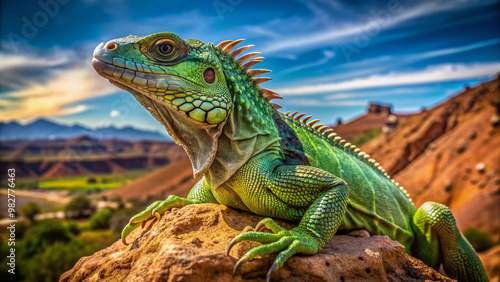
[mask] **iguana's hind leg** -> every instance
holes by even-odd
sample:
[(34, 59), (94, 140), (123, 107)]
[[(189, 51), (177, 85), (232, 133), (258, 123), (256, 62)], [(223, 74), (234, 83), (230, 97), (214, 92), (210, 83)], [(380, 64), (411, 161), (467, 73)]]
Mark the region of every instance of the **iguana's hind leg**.
[[(286, 230), (279, 226), (270, 218), (263, 219), (256, 227), (257, 232), (251, 231), (240, 234), (232, 240), (227, 249), (227, 255), (234, 244), (247, 240), (259, 242), (263, 244), (250, 250), (236, 263), (233, 273), (235, 273), (241, 264), (258, 256), (264, 256), (274, 253), (279, 253), (269, 271), (266, 280), (270, 281), (272, 274), (284, 265), (289, 258), (298, 253), (311, 255), (319, 252), (322, 248), (333, 236), (342, 222), (347, 207), (348, 195), (348, 186), (345, 181), (325, 171), (315, 167), (302, 165), (285, 165), (271, 166), (281, 161), (273, 161), (274, 156), (270, 154), (257, 157), (243, 167), (235, 177), (243, 177), (238, 183), (244, 188), (239, 188), (250, 195), (244, 197), (246, 206), (251, 210), (259, 214), (283, 218), (302, 218), (298, 226), (290, 230)], [(274, 234), (258, 232), (264, 227), (271, 230)]]
[(455, 220), (451, 212), (447, 206), (433, 202), (426, 202), (418, 209), (413, 218), (413, 227), (416, 239), (412, 246), (412, 254), (423, 261), (423, 262), (437, 270), (442, 262), (444, 269), (449, 276), (460, 281), (489, 281), (484, 268), (475, 251), (458, 229), (456, 225)]

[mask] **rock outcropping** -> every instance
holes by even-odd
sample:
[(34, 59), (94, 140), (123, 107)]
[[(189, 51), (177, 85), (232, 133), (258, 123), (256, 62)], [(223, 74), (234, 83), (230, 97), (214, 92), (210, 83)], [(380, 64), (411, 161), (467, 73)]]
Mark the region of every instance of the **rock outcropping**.
[(490, 123), (490, 119), (498, 114), (497, 101), (500, 101), (500, 77), (473, 87), (467, 87), (461, 93), (434, 107), (400, 120), (397, 128), (387, 134), (381, 134), (360, 148), (382, 165), (385, 170), (408, 191), (417, 208), (426, 201), (433, 201), (445, 204), (453, 211), (459, 229), (463, 231), (469, 228), (475, 228), (486, 232), (496, 241), (500, 241), (500, 170), (500, 127)]
[[(144, 229), (135, 230), (127, 239), (130, 245), (126, 246), (119, 241), (91, 256), (81, 258), (73, 268), (61, 276), (61, 281), (221, 281), (264, 280), (267, 272), (273, 261), (274, 256), (258, 258), (241, 266), (233, 279), (232, 270), (238, 258), (259, 243), (245, 242), (236, 245), (231, 251), (230, 256), (226, 256), (224, 251), (232, 238), (242, 232), (251, 230), (262, 218), (258, 216), (213, 204), (189, 206), (166, 213), (159, 222), (155, 220), (148, 222)], [(418, 260), (406, 254), (403, 246), (385, 236), (376, 236), (365, 238), (357, 238), (345, 236), (335, 236), (320, 253), (313, 256), (295, 256), (288, 260), (284, 267), (273, 275), (272, 280), (304, 281), (453, 281), (441, 275)], [(293, 228), (292, 224), (282, 221), (276, 221), (285, 228)]]

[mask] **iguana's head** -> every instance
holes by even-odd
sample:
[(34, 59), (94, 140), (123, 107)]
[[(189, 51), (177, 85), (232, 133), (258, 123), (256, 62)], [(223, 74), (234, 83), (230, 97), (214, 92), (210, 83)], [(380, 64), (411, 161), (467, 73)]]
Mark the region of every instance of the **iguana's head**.
[(232, 50), (241, 40), (222, 42), (217, 46), (190, 39), (183, 40), (177, 35), (165, 32), (144, 37), (130, 36), (101, 43), (95, 50), (92, 63), (97, 72), (115, 85), (129, 92), (164, 125), (174, 140), (185, 148), (192, 161), (195, 173), (203, 171), (214, 160), (217, 149), (217, 140), (226, 123), (230, 122), (230, 132), (224, 135), (233, 135), (234, 139), (243, 140), (264, 134), (265, 129), (270, 127), (272, 122), (273, 109), (268, 100), (281, 97), (272, 91), (257, 86), (269, 78), (253, 78), (267, 70), (247, 70), (261, 60), (258, 58), (242, 64), (260, 53), (249, 53), (236, 59), (239, 54), (251, 47), (251, 45)]
[(193, 123), (219, 124), (225, 120), (231, 107), (231, 97), (222, 70), (222, 66), (212, 50), (197, 40), (184, 40), (171, 33), (160, 33), (145, 37), (130, 36), (101, 43), (95, 50), (93, 64), (98, 73), (106, 78), (119, 87), (133, 91), (144, 96), (142, 99), (147, 99), (161, 107), (167, 107), (173, 113), (185, 115), (192, 119)]

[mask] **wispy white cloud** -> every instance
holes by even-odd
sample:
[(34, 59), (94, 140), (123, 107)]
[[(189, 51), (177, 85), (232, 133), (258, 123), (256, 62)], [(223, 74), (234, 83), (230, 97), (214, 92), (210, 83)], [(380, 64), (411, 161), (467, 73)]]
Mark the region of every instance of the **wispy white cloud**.
[(462, 46), (453, 47), (440, 49), (426, 52), (409, 55), (402, 56), (397, 60), (401, 59), (407, 61), (414, 61), (424, 59), (432, 58), (449, 55), (461, 53), (477, 49), (486, 47), (500, 44), (500, 38), (493, 38), (495, 39), (486, 40)]
[(294, 67), (284, 70), (283, 73), (289, 73), (305, 69), (317, 66), (322, 65), (326, 63), (335, 56), (335, 51), (323, 50), (323, 58), (315, 62), (304, 64)]
[(251, 33), (255, 34), (259, 36), (263, 36), (271, 38), (276, 38), (280, 37), (279, 34), (269, 29), (261, 27), (262, 26), (254, 26), (248, 25), (243, 27), (245, 30)]
[(412, 86), (407, 88), (401, 88), (399, 87), (390, 89), (363, 91), (358, 91), (346, 93), (345, 92), (332, 94), (325, 96), (324, 100), (337, 100), (350, 99), (369, 98), (387, 96), (413, 94), (430, 93), (436, 90), (432, 87), (416, 87)]
[(495, 39), (486, 40), (466, 45), (460, 46), (456, 46), (434, 50), (424, 52), (408, 54), (391, 55), (387, 55), (375, 57), (353, 62), (351, 62), (339, 65), (338, 67), (360, 68), (364, 68), (372, 66), (379, 66), (380, 64), (384, 64), (399, 65), (409, 63), (420, 60), (425, 59), (433, 58), (461, 53), (486, 47), (500, 44), (500, 39), (494, 38)]
[(366, 106), (367, 102), (367, 100), (356, 100), (334, 101), (327, 101), (319, 99), (289, 99), (291, 100), (287, 100), (287, 105), (294, 105), (303, 107), (306, 106), (322, 107), (341, 106)]
[(483, 78), (494, 75), (500, 71), (500, 62), (493, 62), (489, 63), (463, 64), (443, 64), (430, 66), (423, 70), (408, 72), (395, 73), (395, 72), (379, 75), (374, 75), (367, 77), (338, 82), (313, 85), (305, 85), (289, 88), (283, 88), (276, 90), (283, 95), (297, 95), (338, 91), (356, 89), (361, 89), (402, 85), (411, 85), (458, 80), (465, 79)]
[[(366, 20), (358, 22), (343, 23), (343, 25), (325, 25), (325, 14), (320, 11), (313, 5), (307, 5), (317, 15), (317, 19), (312, 23), (305, 26), (299, 26), (303, 22), (295, 19), (289, 23), (297, 23), (298, 25), (291, 26), (287, 25), (287, 29), (293, 32), (270, 41), (261, 51), (266, 54), (275, 53), (285, 50), (309, 50), (337, 44), (342, 44), (349, 43), (362, 36), (368, 36), (368, 40), (383, 30), (386, 30), (412, 20), (452, 10), (466, 9), (475, 6), (488, 5), (492, 1), (456, 1), (452, 2), (446, 1), (429, 1), (410, 6), (407, 2), (402, 2), (396, 11), (392, 11), (388, 9), (373, 10), (364, 17)], [(297, 30), (303, 31), (298, 35)]]
[[(15, 119), (26, 120), (42, 116), (49, 117), (69, 115), (86, 111), (89, 107), (80, 102), (87, 99), (108, 94), (115, 93), (118, 89), (97, 75), (88, 60), (77, 60), (71, 62), (71, 66), (58, 68), (50, 73), (50, 77), (44, 82), (36, 82), (27, 78), (28, 82), (24, 85), (11, 85), (15, 89), (7, 93), (2, 94), (0, 104), (3, 108), (0, 120), (10, 120)], [(52, 65), (54, 61), (48, 58), (17, 55), (16, 59), (12, 60), (11, 67), (18, 65), (21, 62), (29, 62), (33, 60), (38, 62), (39, 66), (48, 65)]]
[[(331, 66), (333, 75), (320, 76), (306, 79), (302, 84), (313, 84), (324, 83), (330, 81), (347, 80), (374, 73), (380, 73), (386, 70), (399, 68), (404, 65), (408, 65), (415, 62), (426, 59), (430, 59), (449, 55), (453, 55), (486, 47), (500, 44), (500, 39), (494, 38), (495, 39), (486, 40), (462, 46), (456, 46), (418, 53), (389, 55), (379, 56), (357, 61)], [(315, 66), (320, 65), (320, 61), (324, 64), (329, 61), (320, 60), (317, 64), (313, 63), (310, 64)], [(301, 69), (301, 65), (296, 68)], [(283, 72), (292, 72), (286, 70)]]
[[(420, 87), (412, 87), (402, 88), (398, 87), (390, 89), (361, 91), (346, 92), (331, 94), (326, 96), (311, 98), (303, 98), (287, 99), (285, 104), (296, 106), (322, 107), (343, 106), (366, 106), (373, 97), (378, 99), (382, 96), (387, 96), (411, 94), (415, 95), (423, 93), (429, 93), (436, 90), (434, 87), (422, 86)], [(417, 105), (415, 109), (420, 108)]]
[(0, 71), (10, 69), (16, 68), (37, 67), (49, 67), (61, 65), (69, 62), (72, 56), (72, 52), (60, 52), (57, 56), (55, 53), (50, 56), (46, 57), (40, 56), (28, 56), (12, 53), (0, 52), (0, 62), (2, 62), (0, 65)]
[(355, 35), (360, 33), (364, 31), (364, 27), (358, 26), (351, 26), (341, 29), (331, 29), (318, 32), (312, 34), (296, 35), (289, 38), (281, 38), (277, 40), (270, 42), (266, 46), (262, 48), (262, 52), (266, 54), (277, 52), (284, 50), (291, 50), (300, 48), (309, 50), (318, 48), (327, 45), (331, 45), (334, 43), (338, 43), (340, 39)]

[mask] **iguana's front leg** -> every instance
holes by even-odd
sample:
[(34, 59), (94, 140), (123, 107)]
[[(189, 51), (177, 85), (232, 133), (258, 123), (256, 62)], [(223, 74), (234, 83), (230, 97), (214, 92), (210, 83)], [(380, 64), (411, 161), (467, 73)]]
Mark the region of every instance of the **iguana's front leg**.
[[(279, 253), (267, 275), (269, 281), (272, 273), (281, 267), (292, 256), (298, 253), (311, 255), (319, 252), (335, 233), (340, 225), (347, 207), (348, 189), (346, 182), (323, 170), (314, 167), (301, 165), (283, 165), (268, 159), (273, 157), (268, 156), (252, 160), (239, 171), (239, 181), (248, 181), (243, 184), (238, 184), (235, 188), (249, 209), (258, 214), (271, 216), (286, 219), (296, 219), (302, 217), (299, 226), (288, 231), (282, 228), (269, 218), (263, 220), (256, 226), (256, 231), (243, 233), (232, 240), (227, 249), (228, 254), (234, 244), (247, 240), (259, 242), (265, 244), (248, 251), (235, 265), (234, 274), (241, 263), (251, 260), (257, 256)], [(271, 230), (274, 234), (258, 232), (265, 227)]]
[(179, 197), (171, 194), (165, 201), (157, 201), (148, 206), (145, 210), (134, 216), (130, 220), (123, 230), (121, 234), (123, 244), (127, 245), (126, 238), (130, 233), (141, 225), (143, 226), (151, 218), (155, 217), (159, 220), (162, 214), (173, 208), (180, 208), (192, 204), (213, 203), (217, 203), (217, 201), (212, 194), (211, 189), (203, 177), (192, 189), (186, 198)]

